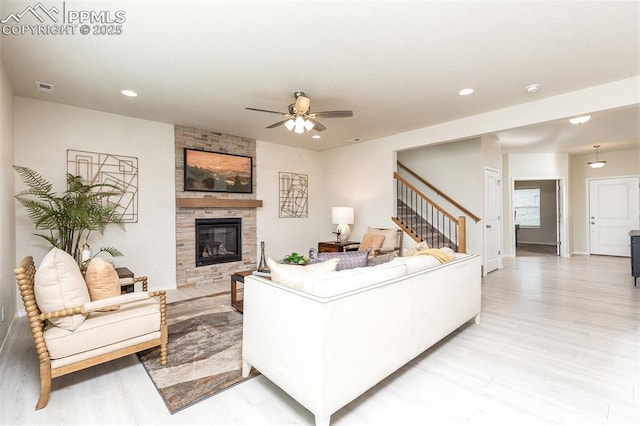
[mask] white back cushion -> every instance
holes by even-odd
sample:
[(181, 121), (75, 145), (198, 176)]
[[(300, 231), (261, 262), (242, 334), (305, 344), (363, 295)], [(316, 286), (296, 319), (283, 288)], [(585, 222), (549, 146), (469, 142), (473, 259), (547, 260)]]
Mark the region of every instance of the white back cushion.
[[(35, 274), (34, 281), (34, 291), (37, 304), (41, 312), (46, 313), (79, 306), (90, 301), (90, 297), (86, 284), (76, 261), (66, 252), (57, 248), (53, 248), (45, 256)], [(59, 327), (72, 331), (81, 325), (86, 316), (81, 314), (51, 319), (50, 322)]]
[(388, 262), (384, 264), (372, 267), (367, 267), (344, 270), (328, 274), (324, 274), (305, 278), (302, 290), (320, 297), (330, 297), (395, 278), (401, 277), (407, 273), (407, 267), (403, 264), (392, 264), (392, 262)]
[(338, 258), (330, 259), (319, 263), (303, 265), (297, 265), (281, 264), (276, 262), (270, 258), (267, 258), (267, 266), (269, 267), (272, 281), (297, 290), (301, 290), (305, 277), (335, 271), (339, 262)]

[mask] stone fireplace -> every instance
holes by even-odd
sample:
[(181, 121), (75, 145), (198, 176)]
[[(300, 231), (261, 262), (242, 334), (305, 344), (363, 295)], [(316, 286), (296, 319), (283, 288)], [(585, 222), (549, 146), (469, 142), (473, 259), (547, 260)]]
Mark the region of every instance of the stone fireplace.
[[(228, 281), (232, 274), (241, 270), (252, 269), (257, 266), (256, 207), (261, 206), (261, 201), (256, 200), (257, 179), (253, 179), (252, 193), (228, 193), (184, 191), (184, 148), (240, 155), (253, 157), (253, 176), (256, 176), (255, 169), (256, 141), (252, 139), (181, 126), (175, 126), (176, 220), (176, 281), (178, 288), (221, 281)], [(211, 220), (238, 222), (239, 241), (237, 249), (231, 241), (232, 232), (211, 231), (213, 245), (218, 247), (217, 251), (210, 243), (206, 255), (202, 256), (205, 249), (197, 239), (196, 222)], [(203, 260), (205, 256), (220, 261), (211, 263)], [(209, 230), (202, 237), (209, 238)], [(220, 245), (224, 246), (223, 255), (220, 249)], [(238, 251), (235, 255), (227, 253)]]

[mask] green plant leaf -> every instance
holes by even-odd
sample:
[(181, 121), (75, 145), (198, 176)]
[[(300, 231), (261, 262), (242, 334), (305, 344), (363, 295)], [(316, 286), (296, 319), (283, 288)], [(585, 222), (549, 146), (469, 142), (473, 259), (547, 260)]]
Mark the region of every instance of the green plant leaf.
[[(28, 188), (20, 192), (14, 197), (26, 208), (28, 217), (36, 229), (49, 232), (33, 234), (43, 238), (52, 245), (66, 251), (79, 260), (82, 243), (88, 239), (90, 233), (95, 230), (103, 233), (106, 225), (113, 223), (124, 229), (122, 217), (118, 212), (118, 204), (109, 199), (113, 197), (118, 197), (122, 194), (122, 190), (113, 184), (85, 184), (80, 176), (66, 174), (67, 188), (61, 196), (52, 190), (52, 184), (37, 172), (27, 167), (13, 165), (14, 169)], [(111, 246), (100, 249), (114, 256), (122, 256), (121, 252)]]

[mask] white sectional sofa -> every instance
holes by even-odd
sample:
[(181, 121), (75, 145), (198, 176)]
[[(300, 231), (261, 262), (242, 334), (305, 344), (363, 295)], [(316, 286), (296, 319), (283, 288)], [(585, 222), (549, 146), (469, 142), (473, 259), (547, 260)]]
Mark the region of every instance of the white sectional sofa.
[(471, 319), (479, 325), (481, 305), (481, 273), (479, 256), (456, 253), (453, 262), (442, 264), (431, 256), (400, 257), (380, 265), (306, 276), (299, 290), (256, 276), (245, 277), (243, 333), (243, 376), (247, 376), (252, 366), (314, 414), (316, 425), (329, 425), (331, 415)]

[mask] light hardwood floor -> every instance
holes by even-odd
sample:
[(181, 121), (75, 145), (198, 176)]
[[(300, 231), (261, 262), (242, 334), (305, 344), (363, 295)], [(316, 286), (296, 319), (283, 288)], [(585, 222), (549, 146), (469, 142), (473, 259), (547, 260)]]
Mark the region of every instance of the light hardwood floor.
[[(448, 425), (640, 425), (640, 286), (634, 289), (628, 257), (576, 256), (570, 258), (546, 257), (505, 258), (505, 269), (490, 273), (483, 281), (482, 325), (466, 325), (332, 416), (333, 425), (388, 425), (411, 424)], [(26, 321), (22, 318), (13, 328), (6, 350), (0, 359), (0, 424), (214, 424), (221, 425), (292, 424), (313, 425), (313, 416), (264, 377), (257, 377), (173, 415), (169, 414), (141, 364), (132, 356), (54, 380), (49, 406), (39, 411), (34, 410), (38, 395), (37, 359)], [(228, 289), (225, 282), (217, 287), (171, 291), (170, 301)]]

